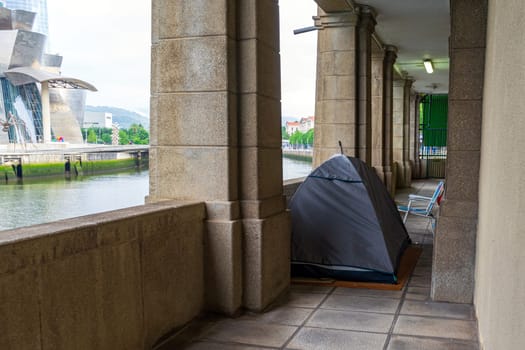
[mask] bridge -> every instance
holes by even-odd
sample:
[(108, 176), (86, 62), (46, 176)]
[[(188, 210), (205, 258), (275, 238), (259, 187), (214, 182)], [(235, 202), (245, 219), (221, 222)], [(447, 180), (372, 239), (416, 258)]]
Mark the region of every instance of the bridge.
[(139, 153), (149, 152), (149, 145), (93, 145), (89, 144), (83, 145), (73, 145), (57, 143), (55, 144), (24, 144), (26, 145), (16, 144), (0, 145), (0, 156), (19, 156), (35, 154), (60, 155), (68, 154), (89, 153)]
[[(81, 163), (87, 161), (118, 160), (131, 159), (135, 159), (136, 164), (140, 164), (143, 159), (147, 159), (149, 152), (149, 145), (88, 145), (73, 145), (57, 143), (51, 144), (18, 144), (0, 145), (0, 165), (12, 165), (16, 178), (22, 178), (22, 173), (26, 174), (27, 165), (64, 163), (64, 171), (68, 172), (70, 168), (70, 162), (77, 161)], [(54, 175), (58, 175), (57, 169), (45, 171), (45, 176)]]

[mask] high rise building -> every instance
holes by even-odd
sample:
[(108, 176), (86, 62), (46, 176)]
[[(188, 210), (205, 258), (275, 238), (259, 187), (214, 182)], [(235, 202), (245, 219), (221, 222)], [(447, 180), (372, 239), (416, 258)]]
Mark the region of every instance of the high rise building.
[(34, 12), (36, 13), (35, 23), (34, 24), (33, 31), (49, 36), (48, 23), (47, 0), (0, 0), (0, 3), (4, 3), (4, 7), (14, 10), (24, 10)]

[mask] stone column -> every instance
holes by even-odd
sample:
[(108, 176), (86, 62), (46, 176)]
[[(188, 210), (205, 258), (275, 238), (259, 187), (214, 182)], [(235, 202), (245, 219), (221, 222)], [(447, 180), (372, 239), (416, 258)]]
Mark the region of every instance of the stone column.
[(394, 196), (395, 192), (395, 182), (393, 182), (392, 168), (393, 160), (393, 141), (392, 137), (393, 127), (393, 84), (394, 80), (393, 73), (393, 66), (397, 57), (397, 47), (388, 44), (385, 48), (385, 55), (383, 63), (383, 171), (385, 180), (385, 184), (391, 195)]
[(481, 0), (451, 2), (450, 71), (449, 106), (447, 146), (448, 150), (446, 172), (446, 194), (441, 206), (437, 229), (434, 240), (433, 263), (431, 296), (434, 300), (464, 303), (472, 303), (473, 299), (476, 250), (476, 237), (478, 217), (478, 193), (480, 161), (481, 131), (485, 58), (487, 11), (487, 0)]
[(412, 112), (411, 117), (412, 140), (411, 145), (412, 158), (413, 162), (412, 169), (412, 178), (421, 178), (421, 162), (419, 153), (420, 143), (420, 107), (419, 109), (420, 101), (420, 95), (416, 94), (413, 97), (413, 105), (411, 108)]
[[(151, 144), (150, 151), (150, 191), (148, 202), (154, 202), (169, 199), (204, 201), (207, 207), (207, 232), (205, 240), (206, 305), (209, 310), (230, 314), (236, 313), (243, 304), (249, 308), (260, 309), (274, 297), (287, 287), (289, 279), (289, 226), (282, 199), (282, 186), (280, 140), (280, 107), (278, 29), (278, 10), (276, 1), (251, 0), (247, 1), (210, 0), (203, 7), (200, 1), (174, 2), (166, 0), (154, 0), (152, 10)], [(243, 281), (243, 274), (250, 278)]]
[(243, 231), (243, 306), (251, 310), (261, 311), (290, 285), (290, 225), (288, 215), (285, 211), (285, 201), (283, 194), (281, 139), (281, 108), (279, 38), (279, 10), (277, 1), (257, 0), (238, 0), (239, 46), (239, 126), (240, 143), (239, 148), (240, 166), (240, 194)]
[(357, 112), (357, 118), (358, 124), (356, 136), (356, 141), (357, 149), (356, 156), (370, 165), (372, 164), (372, 140), (371, 111), (372, 107), (371, 94), (371, 80), (372, 70), (371, 66), (372, 36), (376, 23), (374, 10), (368, 6), (359, 6), (360, 15), (358, 27), (357, 60), (357, 77), (358, 81), (357, 86), (358, 95)]
[(393, 107), (392, 112), (393, 126), (392, 131), (393, 175), (393, 185), (397, 188), (403, 187), (404, 174), (403, 153), (403, 132), (404, 124), (403, 126), (404, 114), (404, 89), (405, 81), (396, 74), (396, 77), (393, 84)]
[[(231, 2), (224, 0), (210, 0), (205, 8), (197, 2), (171, 2), (167, 0), (154, 0), (152, 4), (152, 46), (150, 184), (149, 202), (171, 199), (206, 201), (208, 217), (205, 243), (206, 261), (206, 301), (208, 309), (233, 315), (242, 305), (242, 225), (239, 206), (237, 94), (238, 86), (236, 76), (237, 61), (235, 21), (235, 7), (230, 8)], [(195, 23), (207, 23), (202, 26)]]
[(359, 14), (350, 11), (333, 13), (324, 13), (321, 9), (315, 23), (319, 28), (318, 35), (317, 78), (316, 85), (315, 130), (313, 160), (313, 167), (316, 167), (336, 153), (340, 153), (338, 141), (342, 142), (345, 155), (356, 156), (356, 105), (357, 101), (356, 78), (356, 26)]
[(372, 115), (371, 125), (372, 133), (372, 165), (383, 182), (385, 181), (385, 176), (383, 168), (383, 74), (384, 56), (385, 56), (383, 48), (373, 41), (372, 46), (372, 53), (371, 57), (372, 75), (371, 83)]
[(408, 77), (405, 79), (404, 90), (404, 97), (403, 120), (403, 183), (403, 187), (410, 187), (411, 183), (412, 176), (412, 172), (410, 158), (410, 148), (411, 150), (410, 143), (411, 135), (410, 131), (411, 111), (412, 111), (411, 104), (411, 98), (412, 94), (411, 91), (413, 82), (414, 82), (412, 78)]
[(41, 82), (41, 90), (42, 112), (42, 119), (43, 139), (43, 143), (51, 143), (51, 118), (50, 105), (49, 84), (47, 81)]

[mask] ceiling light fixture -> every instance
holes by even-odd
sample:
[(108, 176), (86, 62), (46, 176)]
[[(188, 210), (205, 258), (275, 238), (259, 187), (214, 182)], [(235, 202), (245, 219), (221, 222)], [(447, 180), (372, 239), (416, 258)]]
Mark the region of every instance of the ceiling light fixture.
[(426, 59), (423, 61), (426, 72), (429, 74), (433, 73), (434, 70), (432, 61), (430, 59)]

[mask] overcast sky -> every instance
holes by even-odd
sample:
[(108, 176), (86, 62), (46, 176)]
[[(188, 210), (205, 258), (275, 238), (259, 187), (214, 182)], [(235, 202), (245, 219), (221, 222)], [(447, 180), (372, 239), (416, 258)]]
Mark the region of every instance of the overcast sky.
[[(86, 80), (96, 86), (99, 91), (94, 93), (88, 92), (87, 105), (107, 105), (129, 109), (147, 114), (149, 109), (149, 93), (151, 26), (151, 1), (143, 0), (92, 0), (88, 1), (48, 0), (48, 8), (50, 39), (50, 51), (63, 56), (62, 74)], [(292, 30), (313, 25), (312, 16), (316, 14), (316, 3), (312, 0), (281, 0), (281, 40), (282, 116), (299, 117), (313, 115), (315, 94), (315, 58), (317, 33), (312, 32), (294, 36)]]

